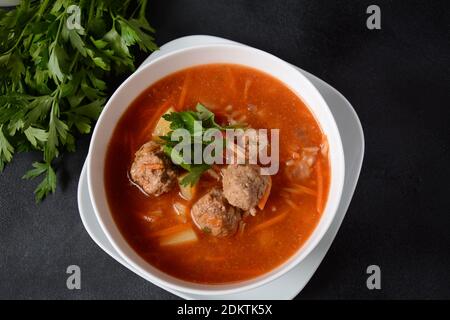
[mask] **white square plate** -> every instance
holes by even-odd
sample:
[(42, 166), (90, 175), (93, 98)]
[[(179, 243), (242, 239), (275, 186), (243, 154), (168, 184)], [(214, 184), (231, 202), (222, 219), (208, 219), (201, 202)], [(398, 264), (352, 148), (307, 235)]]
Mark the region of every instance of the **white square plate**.
[[(337, 123), (343, 146), (345, 159), (345, 177), (343, 194), (334, 220), (326, 234), (317, 246), (299, 265), (283, 276), (263, 286), (237, 294), (214, 296), (203, 296), (183, 293), (163, 287), (164, 289), (182, 298), (189, 299), (222, 299), (226, 300), (245, 299), (263, 300), (268, 299), (292, 299), (298, 295), (311, 278), (323, 259), (335, 237), (344, 218), (354, 192), (361, 169), (364, 152), (364, 136), (358, 116), (351, 105), (342, 94), (320, 79), (297, 67), (297, 69), (313, 83), (326, 101)], [(116, 260), (145, 279), (144, 275), (135, 270), (122, 259), (114, 249), (103, 232), (96, 217), (92, 207), (87, 184), (86, 165), (84, 165), (79, 181), (78, 192), (78, 203), (81, 219), (90, 236), (102, 249)], [(229, 43), (237, 43), (221, 38), (201, 35), (180, 38), (163, 45), (160, 50), (153, 53), (143, 62), (142, 66), (156, 58), (178, 49), (206, 44)]]

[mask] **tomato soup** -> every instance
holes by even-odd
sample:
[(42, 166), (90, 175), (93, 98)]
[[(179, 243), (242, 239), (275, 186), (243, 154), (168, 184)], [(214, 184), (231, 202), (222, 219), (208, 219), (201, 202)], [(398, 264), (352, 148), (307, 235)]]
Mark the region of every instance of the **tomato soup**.
[[(187, 281), (206, 284), (221, 284), (247, 280), (267, 273), (286, 261), (298, 251), (311, 234), (318, 223), (327, 200), (331, 174), (328, 155), (327, 140), (314, 116), (298, 96), (280, 81), (263, 72), (243, 66), (230, 64), (211, 64), (193, 67), (169, 75), (150, 86), (130, 105), (119, 121), (108, 146), (105, 171), (105, 187), (109, 205), (114, 219), (123, 236), (134, 250), (150, 264), (168, 274)], [(182, 219), (173, 204), (181, 203), (189, 210), (196, 201), (212, 188), (220, 185), (220, 176), (202, 175), (192, 199), (188, 201), (180, 197), (180, 190), (177, 186), (158, 196), (148, 196), (130, 180), (130, 168), (136, 152), (143, 144), (152, 139), (152, 133), (162, 115), (170, 108), (176, 111), (193, 110), (199, 102), (215, 113), (217, 119), (225, 124), (230, 121), (245, 122), (250, 128), (280, 129), (279, 172), (271, 177), (271, 189), (263, 210), (258, 209), (251, 215), (243, 215), (237, 233), (226, 237), (215, 237), (194, 227), (190, 213)], [(159, 236), (171, 232), (181, 225), (191, 226), (197, 240), (175, 245), (162, 245)]]

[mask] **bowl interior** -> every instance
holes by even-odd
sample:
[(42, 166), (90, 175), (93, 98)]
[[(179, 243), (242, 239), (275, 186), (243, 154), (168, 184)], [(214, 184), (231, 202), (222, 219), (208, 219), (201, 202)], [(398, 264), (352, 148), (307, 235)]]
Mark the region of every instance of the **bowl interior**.
[[(93, 205), (101, 226), (111, 243), (123, 258), (136, 269), (148, 275), (148, 279), (158, 285), (162, 285), (177, 290), (195, 294), (223, 294), (234, 293), (250, 289), (268, 282), (285, 273), (301, 261), (315, 247), (326, 231), (333, 220), (342, 192), (344, 177), (344, 157), (339, 133), (332, 115), (327, 105), (315, 87), (300, 73), (287, 63), (265, 52), (245, 46), (230, 44), (218, 44), (193, 47), (173, 52), (156, 59), (129, 77), (117, 90), (110, 99), (100, 117), (93, 134), (88, 157), (88, 183)], [(232, 284), (218, 285), (206, 285), (187, 282), (171, 276), (152, 266), (140, 257), (128, 244), (118, 229), (110, 212), (103, 183), (105, 157), (109, 141), (117, 123), (122, 115), (135, 98), (155, 82), (172, 73), (189, 67), (210, 63), (228, 63), (239, 64), (254, 68), (269, 74), (283, 82), (302, 99), (314, 115), (324, 133), (328, 137), (331, 169), (331, 179), (328, 199), (321, 219), (310, 237), (297, 253), (280, 266), (265, 274), (253, 279)]]

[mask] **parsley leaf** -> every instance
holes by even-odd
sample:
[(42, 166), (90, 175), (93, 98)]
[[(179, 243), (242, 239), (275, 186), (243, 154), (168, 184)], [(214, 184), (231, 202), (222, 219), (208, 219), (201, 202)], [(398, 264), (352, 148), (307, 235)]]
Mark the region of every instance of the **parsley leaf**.
[[(220, 126), (215, 120), (215, 114), (208, 109), (203, 105), (198, 103), (196, 107), (196, 111), (189, 111), (173, 112), (162, 115), (165, 120), (170, 122), (170, 127), (171, 131), (166, 135), (160, 137), (163, 145), (163, 149), (166, 155), (170, 157), (173, 162), (187, 171), (189, 172), (180, 182), (180, 184), (185, 186), (190, 185), (195, 185), (199, 180), (204, 172), (212, 167), (209, 165), (204, 163), (200, 164), (193, 164), (185, 159), (184, 155), (179, 152), (174, 151), (174, 147), (180, 142), (172, 138), (173, 131), (179, 129), (185, 129), (189, 131), (190, 135), (190, 144), (192, 151), (196, 142), (194, 137), (199, 133), (201, 133), (209, 129), (214, 129), (223, 130), (236, 127), (245, 127), (245, 124), (238, 124), (234, 126)], [(196, 127), (194, 124), (196, 121), (201, 123), (200, 128)], [(204, 144), (202, 142), (202, 150), (211, 142)], [(197, 132), (196, 130), (200, 129), (202, 132)]]
[(33, 162), (33, 169), (29, 170), (23, 177), (23, 179), (32, 179), (42, 175), (45, 175), (43, 180), (41, 182), (37, 187), (35, 191), (36, 202), (39, 202), (49, 194), (55, 192), (56, 188), (56, 176), (55, 172), (50, 164), (45, 163)]
[(5, 136), (3, 132), (3, 127), (1, 124), (0, 129), (0, 171), (4, 171), (3, 170), (5, 163), (10, 162), (12, 158), (14, 150), (13, 146), (11, 145)]
[(48, 132), (42, 129), (36, 128), (35, 128), (31, 126), (24, 130), (25, 135), (32, 145), (36, 148), (38, 147), (38, 142), (46, 142), (48, 137)]
[(198, 164), (200, 165), (195, 165), (191, 166), (191, 167), (188, 174), (180, 181), (180, 184), (184, 186), (191, 185), (195, 185), (199, 180), (200, 179), (202, 174), (207, 170), (211, 168), (211, 166), (206, 164)]
[(215, 128), (221, 130), (231, 129), (238, 128), (245, 128), (247, 125), (244, 123), (239, 123), (231, 125), (223, 126), (219, 125), (215, 120), (215, 114), (209, 110), (203, 105), (199, 103), (198, 103), (196, 107), (197, 112), (199, 120), (203, 122), (205, 127), (210, 128)]

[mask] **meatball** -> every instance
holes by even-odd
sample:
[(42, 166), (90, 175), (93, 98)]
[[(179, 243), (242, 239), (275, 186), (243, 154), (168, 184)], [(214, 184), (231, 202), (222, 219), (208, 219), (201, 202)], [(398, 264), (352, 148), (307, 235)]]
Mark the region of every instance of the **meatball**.
[(222, 171), (223, 175), (223, 181), (222, 179), (224, 195), (230, 204), (243, 210), (247, 211), (255, 207), (264, 194), (268, 184), (269, 180), (268, 176), (264, 176), (260, 174), (260, 167), (256, 165), (229, 165)]
[(130, 174), (132, 181), (142, 188), (144, 192), (150, 195), (158, 196), (170, 190), (176, 182), (177, 174), (169, 158), (164, 153), (160, 145), (155, 142), (151, 141), (141, 146), (141, 148), (135, 153), (135, 157), (130, 170)]
[(200, 198), (193, 206), (191, 210), (191, 215), (196, 226), (205, 232), (217, 237), (223, 237), (233, 235), (237, 230), (241, 215), (238, 209), (231, 206), (224, 197), (222, 191), (216, 188), (215, 188)]

